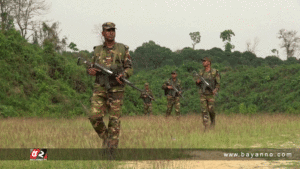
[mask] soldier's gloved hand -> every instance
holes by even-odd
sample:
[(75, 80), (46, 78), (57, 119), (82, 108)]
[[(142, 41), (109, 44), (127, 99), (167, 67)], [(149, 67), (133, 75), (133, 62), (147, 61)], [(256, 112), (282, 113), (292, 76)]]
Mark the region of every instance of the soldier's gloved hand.
[(171, 86), (167, 86), (168, 89), (173, 89), (173, 87)]
[(117, 79), (118, 83), (123, 84), (123, 82), (119, 79), (125, 75), (121, 74), (120, 75), (116, 77), (116, 81)]
[(198, 85), (201, 81), (199, 78), (197, 81)]
[(96, 74), (99, 70), (100, 73), (101, 70), (94, 68), (90, 68), (89, 70), (88, 68), (88, 73), (93, 76), (96, 76)]

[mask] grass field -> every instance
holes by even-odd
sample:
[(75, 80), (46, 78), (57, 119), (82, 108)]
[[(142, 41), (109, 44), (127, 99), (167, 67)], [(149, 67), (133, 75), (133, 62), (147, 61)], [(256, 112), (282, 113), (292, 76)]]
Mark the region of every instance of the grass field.
[[(260, 114), (248, 116), (247, 115), (217, 115), (215, 129), (204, 132), (201, 115), (193, 115), (183, 116), (179, 121), (174, 118), (170, 118), (167, 120), (162, 116), (129, 116), (121, 118), (121, 125), (120, 148), (300, 148), (300, 119), (299, 115), (269, 114)], [(101, 148), (102, 143), (96, 134), (87, 118), (67, 119), (12, 118), (0, 119), (0, 148), (97, 148)], [(49, 161), (44, 162), (16, 161), (0, 161), (0, 168), (120, 168), (124, 167), (131, 168), (189, 168), (197, 161), (181, 161), (177, 162), (153, 161), (144, 162), (106, 161)], [(290, 164), (278, 163), (275, 161), (273, 164), (281, 167), (300, 168), (299, 162), (294, 162)], [(225, 161), (214, 162), (215, 163), (225, 164)], [(204, 166), (205, 161), (200, 161)], [(272, 161), (260, 161), (269, 163)], [(107, 125), (108, 118), (105, 119)], [(140, 167), (136, 166), (143, 165)]]

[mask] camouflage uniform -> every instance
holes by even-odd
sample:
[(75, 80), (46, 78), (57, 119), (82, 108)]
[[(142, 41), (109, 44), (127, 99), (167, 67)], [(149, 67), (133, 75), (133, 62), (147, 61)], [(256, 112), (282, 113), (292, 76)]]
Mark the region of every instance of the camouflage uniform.
[[(116, 148), (118, 147), (119, 140), (120, 126), (121, 108), (123, 103), (124, 89), (124, 85), (119, 84), (115, 78), (116, 77), (108, 77), (111, 88), (107, 89), (103, 83), (103, 73), (97, 71), (94, 87), (93, 95), (91, 99), (92, 106), (91, 107), (92, 109), (89, 116), (89, 120), (91, 121), (93, 127), (97, 133), (100, 138), (103, 139), (103, 147)], [(108, 48), (105, 44), (98, 46), (94, 47), (94, 55), (91, 62), (104, 65), (112, 70), (113, 67), (119, 67), (122, 71), (117, 74), (122, 73), (125, 78), (129, 78), (133, 73), (128, 47), (128, 46), (116, 42), (112, 48)], [(104, 124), (103, 118), (106, 113), (110, 113), (108, 127)], [(109, 22), (102, 25), (103, 28), (107, 29), (111, 28), (115, 28), (115, 24)]]
[[(167, 102), (168, 102), (167, 106), (166, 117), (170, 116), (172, 111), (173, 105), (175, 108), (175, 112), (177, 117), (179, 118), (180, 116), (180, 99), (178, 93), (176, 93), (176, 91), (172, 89), (169, 89), (167, 88), (168, 84), (172, 84), (179, 90), (177, 91), (182, 91), (181, 81), (177, 78), (176, 79), (175, 83), (172, 78), (170, 78), (163, 84), (162, 89), (165, 90), (165, 94), (167, 97)], [(173, 71), (172, 74), (177, 72)]]
[[(207, 127), (209, 118), (210, 115), (211, 125), (212, 126), (216, 125), (215, 124), (215, 116), (214, 107), (215, 97), (213, 94), (212, 90), (207, 87), (203, 92), (202, 86), (203, 84), (201, 81), (200, 84), (195, 84), (199, 86), (200, 102), (200, 106), (202, 111), (203, 123), (204, 126)], [(220, 75), (217, 69), (212, 69), (208, 72), (205, 71), (205, 68), (199, 71), (199, 75), (203, 77), (208, 83), (212, 85), (213, 89), (217, 89), (218, 92), (220, 88)], [(210, 58), (206, 57), (207, 58), (202, 59), (202, 61), (207, 60), (211, 62)]]
[[(149, 89), (150, 90), (145, 89), (141, 94), (140, 98), (142, 98), (144, 102), (144, 113), (145, 115), (149, 114), (148, 115), (152, 114), (152, 99), (147, 96), (146, 94), (151, 95), (149, 96), (153, 97), (153, 94), (151, 90)], [(149, 84), (147, 83), (145, 83), (145, 86), (149, 86)], [(145, 96), (147, 97), (144, 97)]]

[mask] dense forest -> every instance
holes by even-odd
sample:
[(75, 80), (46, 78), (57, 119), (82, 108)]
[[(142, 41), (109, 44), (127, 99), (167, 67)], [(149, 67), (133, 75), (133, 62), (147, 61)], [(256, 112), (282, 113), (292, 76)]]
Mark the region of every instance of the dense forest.
[[(157, 101), (153, 103), (153, 114), (165, 114), (167, 102), (161, 87), (164, 81), (169, 78), (172, 70), (177, 70), (179, 79), (183, 81), (184, 97), (181, 101), (181, 114), (200, 113), (199, 96), (191, 71), (202, 69), (202, 65), (200, 59), (207, 56), (213, 58), (212, 67), (218, 69), (221, 74), (221, 89), (216, 100), (216, 113), (272, 113), (276, 112), (285, 113), (299, 113), (300, 107), (300, 61), (295, 58), (291, 57), (284, 61), (275, 56), (268, 56), (264, 58), (258, 58), (253, 52), (225, 51), (219, 48), (213, 48), (209, 50), (197, 50), (187, 47), (173, 52), (168, 48), (159, 46), (153, 40), (141, 45), (134, 51), (130, 51), (134, 69), (134, 74), (129, 80), (143, 89), (145, 81), (149, 83)], [(68, 46), (74, 52), (58, 51), (56, 45), (50, 40), (45, 40), (42, 47), (36, 43), (30, 43), (13, 28), (0, 34), (0, 117), (66, 117), (85, 116), (90, 107), (90, 98), (92, 94), (94, 78), (86, 73), (86, 66), (77, 66), (77, 55), (88, 59), (92, 58), (93, 52), (75, 50), (75, 44)], [(143, 102), (139, 99), (140, 93), (126, 85), (123, 113), (129, 115), (135, 115), (142, 114)]]

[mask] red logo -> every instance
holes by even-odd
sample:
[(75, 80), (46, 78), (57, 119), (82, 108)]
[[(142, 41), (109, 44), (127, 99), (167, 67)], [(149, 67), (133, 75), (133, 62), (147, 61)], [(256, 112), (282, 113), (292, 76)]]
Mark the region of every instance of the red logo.
[(37, 148), (39, 149), (30, 149), (30, 160), (47, 160), (47, 149), (41, 149)]

